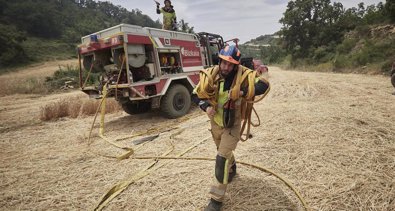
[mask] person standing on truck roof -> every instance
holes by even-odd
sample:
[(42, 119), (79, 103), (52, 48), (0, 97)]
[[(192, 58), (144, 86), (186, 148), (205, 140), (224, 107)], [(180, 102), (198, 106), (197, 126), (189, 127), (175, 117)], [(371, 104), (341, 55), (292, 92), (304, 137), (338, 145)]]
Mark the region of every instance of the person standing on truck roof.
[[(215, 168), (215, 176), (214, 181), (209, 192), (211, 197), (210, 202), (204, 211), (217, 211), (221, 209), (224, 200), (227, 184), (230, 183), (236, 174), (236, 162), (233, 153), (241, 137), (241, 123), (246, 117), (243, 107), (247, 105), (247, 101), (253, 100), (254, 96), (258, 95), (267, 94), (270, 89), (269, 82), (262, 78), (256, 77), (249, 80), (241, 81), (243, 73), (251, 73), (252, 70), (240, 65), (241, 53), (237, 47), (233, 46), (227, 46), (219, 52), (219, 64), (204, 70), (200, 72), (207, 75), (207, 83), (203, 82), (202, 77), (192, 94), (192, 101), (198, 105), (202, 110), (206, 112), (210, 120), (212, 136), (217, 149)], [(207, 88), (211, 81), (213, 85), (211, 89)], [(238, 92), (235, 96), (233, 92)]]
[(157, 9), (156, 10), (157, 14), (163, 13), (163, 25), (162, 29), (169, 30), (177, 31), (177, 25), (176, 14), (173, 5), (171, 5), (171, 1), (169, 0), (165, 0), (164, 2), (165, 6), (161, 8), (160, 7), (160, 3), (155, 1), (157, 5)]

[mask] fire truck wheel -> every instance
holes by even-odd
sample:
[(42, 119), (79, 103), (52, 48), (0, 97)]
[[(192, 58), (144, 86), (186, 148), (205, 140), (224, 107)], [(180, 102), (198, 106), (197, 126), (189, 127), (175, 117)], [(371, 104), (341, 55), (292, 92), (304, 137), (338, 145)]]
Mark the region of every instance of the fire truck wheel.
[(131, 115), (144, 113), (149, 111), (151, 107), (150, 102), (140, 102), (132, 103), (132, 102), (128, 100), (126, 101), (120, 102), (120, 103), (122, 107), (125, 112)]
[(161, 100), (161, 104), (160, 108), (165, 117), (172, 118), (176, 118), (180, 117), (184, 115), (189, 111), (191, 104), (191, 97), (189, 92), (187, 88), (184, 86), (180, 84), (176, 84), (171, 86), (165, 95)]

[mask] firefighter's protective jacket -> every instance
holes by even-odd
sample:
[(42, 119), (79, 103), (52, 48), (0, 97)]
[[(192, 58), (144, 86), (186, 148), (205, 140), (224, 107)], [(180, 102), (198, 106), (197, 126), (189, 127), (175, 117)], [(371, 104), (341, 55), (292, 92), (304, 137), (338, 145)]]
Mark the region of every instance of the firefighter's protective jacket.
[[(251, 70), (243, 66), (239, 65), (237, 70), (233, 71), (225, 78), (221, 78), (218, 65), (203, 71), (213, 73), (211, 80), (215, 88), (214, 93), (211, 97), (201, 97), (205, 95), (198, 92), (204, 92), (204, 81), (200, 81), (196, 87), (193, 92), (192, 99), (201, 109), (205, 111), (207, 107), (212, 106), (216, 109), (216, 113), (214, 117), (214, 120), (217, 125), (224, 127), (223, 117), (224, 113), (224, 108), (225, 104), (229, 101), (229, 93), (234, 87), (236, 85), (235, 81), (239, 70), (242, 74), (246, 72)], [(251, 88), (249, 80), (241, 81), (240, 91), (243, 91), (243, 95), (238, 99), (233, 99), (235, 104), (235, 111), (239, 114), (235, 116), (241, 116), (241, 120), (246, 118), (245, 114), (242, 114), (242, 109), (245, 105), (245, 99), (244, 99), (249, 92)], [(265, 94), (269, 91), (269, 82), (262, 78), (256, 77), (253, 81), (255, 82), (253, 86), (253, 96)]]
[(173, 10), (173, 6), (169, 7), (171, 8), (162, 7), (162, 8), (157, 7), (157, 14), (163, 13), (163, 26), (162, 28), (166, 30), (176, 30), (175, 27), (173, 27), (176, 22), (176, 14), (174, 8)]

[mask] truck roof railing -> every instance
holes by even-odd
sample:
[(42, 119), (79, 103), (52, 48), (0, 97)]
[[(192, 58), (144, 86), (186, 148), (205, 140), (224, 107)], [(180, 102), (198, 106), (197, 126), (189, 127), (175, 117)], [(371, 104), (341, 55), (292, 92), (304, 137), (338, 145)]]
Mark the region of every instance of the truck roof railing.
[(93, 33), (88, 35), (81, 38), (81, 43), (83, 44), (87, 44), (90, 42), (91, 36), (97, 36), (97, 38), (106, 38), (112, 36), (119, 33), (119, 34), (124, 33), (130, 33), (147, 36), (149, 35), (155, 37), (162, 37), (178, 39), (183, 40), (198, 40), (197, 36), (195, 34), (185, 33), (186, 32), (171, 31), (160, 29), (147, 27), (143, 27), (135, 25), (125, 24), (120, 24), (115, 26)]

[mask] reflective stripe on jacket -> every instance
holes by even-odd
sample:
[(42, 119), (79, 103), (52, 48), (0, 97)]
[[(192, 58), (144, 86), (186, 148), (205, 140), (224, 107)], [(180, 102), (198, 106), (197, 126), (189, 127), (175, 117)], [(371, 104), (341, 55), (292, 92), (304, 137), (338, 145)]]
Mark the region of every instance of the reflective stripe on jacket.
[(224, 111), (223, 107), (226, 102), (227, 102), (229, 93), (229, 90), (224, 91), (224, 81), (222, 78), (219, 82), (219, 90), (217, 102), (218, 102), (215, 115), (214, 116), (214, 120), (216, 124), (222, 127), (224, 126), (223, 121), (223, 111)]

